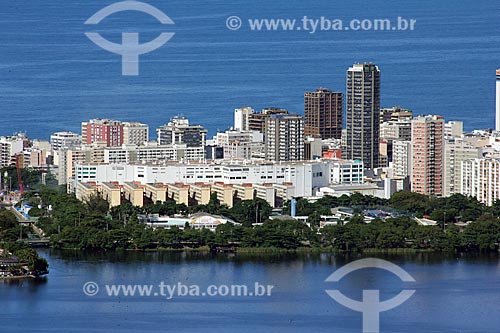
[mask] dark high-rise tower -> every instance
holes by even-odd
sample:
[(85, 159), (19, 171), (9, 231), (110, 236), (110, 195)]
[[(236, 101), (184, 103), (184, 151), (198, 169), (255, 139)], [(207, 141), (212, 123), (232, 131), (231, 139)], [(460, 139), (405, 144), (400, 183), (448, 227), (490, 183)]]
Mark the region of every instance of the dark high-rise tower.
[(305, 133), (305, 136), (321, 137), (323, 139), (331, 139), (329, 138), (341, 139), (343, 107), (343, 94), (339, 92), (333, 92), (327, 89), (321, 88), (313, 92), (305, 92), (304, 97)]
[(366, 169), (372, 169), (378, 167), (379, 163), (380, 115), (380, 70), (375, 64), (355, 64), (347, 70), (346, 95), (346, 146), (342, 156), (347, 159), (362, 160)]

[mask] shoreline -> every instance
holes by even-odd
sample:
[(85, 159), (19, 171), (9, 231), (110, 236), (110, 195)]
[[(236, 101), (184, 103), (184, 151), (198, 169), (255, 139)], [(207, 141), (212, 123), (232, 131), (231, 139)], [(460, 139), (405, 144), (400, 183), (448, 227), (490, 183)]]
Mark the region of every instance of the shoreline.
[(29, 279), (36, 279), (37, 277), (33, 275), (21, 275), (19, 276), (0, 276), (0, 281), (5, 280), (12, 280)]
[(92, 253), (99, 252), (106, 252), (110, 253), (117, 252), (146, 252), (150, 253), (155, 252), (198, 252), (220, 254), (268, 254), (291, 253), (309, 253), (342, 254), (407, 254), (430, 253), (456, 253), (452, 250), (444, 250), (440, 251), (429, 249), (394, 248), (382, 249), (370, 248), (358, 251), (341, 251), (328, 248), (310, 248), (304, 247), (293, 249), (276, 248), (266, 247), (244, 247), (238, 248), (234, 251), (224, 252), (219, 252), (213, 251), (207, 246), (196, 248), (165, 248), (165, 247), (153, 249), (116, 249), (112, 250), (104, 249), (88, 249), (88, 250), (77, 248), (59, 248), (49, 247), (49, 249), (54, 250), (72, 251)]

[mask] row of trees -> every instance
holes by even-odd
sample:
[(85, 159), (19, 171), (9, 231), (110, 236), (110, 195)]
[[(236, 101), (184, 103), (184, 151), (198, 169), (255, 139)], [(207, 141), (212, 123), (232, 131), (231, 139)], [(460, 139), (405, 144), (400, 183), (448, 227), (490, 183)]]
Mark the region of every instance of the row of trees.
[[(345, 195), (340, 197), (336, 197), (326, 196), (313, 203), (301, 198), (297, 199), (297, 215), (309, 217), (309, 221), (317, 225), (321, 215), (327, 215), (331, 214), (331, 208), (335, 207), (344, 206), (354, 208), (355, 213), (360, 213), (364, 209), (372, 208), (389, 210), (404, 216), (413, 216), (420, 217), (427, 216), (431, 219), (435, 220), (441, 224), (461, 221), (465, 222), (477, 220), (481, 216), (485, 214), (490, 214), (494, 216), (500, 216), (500, 201), (497, 201), (491, 208), (480, 203), (474, 198), (456, 194), (452, 196), (444, 198), (431, 197), (411, 192), (406, 192), (402, 191), (396, 193), (388, 200), (370, 196), (365, 196), (356, 192), (350, 196)], [(285, 205), (284, 211), (290, 214), (290, 202)]]
[[(264, 200), (250, 200), (238, 202), (232, 209), (219, 204), (214, 195), (207, 205), (188, 207), (171, 201), (155, 203), (145, 207), (135, 207), (128, 203), (109, 209), (108, 203), (97, 195), (83, 202), (78, 201), (74, 196), (53, 190), (45, 189), (37, 196), (27, 193), (26, 198), (36, 205), (42, 200), (44, 205), (52, 204), (53, 210), (50, 214), (45, 211), (39, 219), (39, 224), (45, 232), (51, 236), (55, 245), (88, 249), (109, 249), (126, 248), (145, 249), (235, 245), (246, 247), (266, 247), (289, 249), (296, 249), (300, 247), (326, 248), (342, 251), (360, 251), (366, 249), (391, 249), (398, 248), (465, 251), (472, 250), (493, 250), (498, 248), (500, 229), (498, 205), (487, 207), (470, 198), (458, 195), (447, 198), (432, 198), (408, 192), (398, 192), (389, 200), (355, 194), (338, 198), (325, 197), (313, 203), (303, 199), (297, 201), (297, 215), (308, 216), (311, 227), (294, 220), (269, 220), (272, 209)], [(166, 215), (195, 213), (200, 211), (227, 216), (242, 224), (238, 226), (227, 224), (219, 226), (215, 233), (205, 230), (183, 229), (151, 229), (138, 222), (137, 214), (148, 213)], [(401, 212), (400, 217), (384, 221), (376, 220), (369, 224), (365, 224), (361, 215), (355, 215), (346, 225), (330, 226), (319, 229), (319, 216), (331, 214), (331, 207), (350, 206), (357, 212), (367, 208), (383, 208)], [(420, 226), (410, 217), (429, 215), (444, 224), (438, 226)], [(476, 221), (463, 229), (453, 226), (452, 221)], [(290, 202), (283, 207), (286, 214), (290, 209)], [(265, 222), (261, 225), (253, 226), (255, 222)]]

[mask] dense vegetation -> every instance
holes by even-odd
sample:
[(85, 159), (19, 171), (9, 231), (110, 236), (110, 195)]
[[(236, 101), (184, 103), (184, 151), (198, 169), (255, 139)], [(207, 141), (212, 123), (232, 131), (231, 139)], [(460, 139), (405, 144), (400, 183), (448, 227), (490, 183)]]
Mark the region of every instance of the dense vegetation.
[[(48, 263), (44, 258), (40, 258), (35, 250), (28, 245), (22, 242), (16, 242), (21, 235), (26, 238), (31, 229), (26, 227), (22, 228), (17, 221), (13, 213), (4, 209), (0, 209), (0, 248), (4, 250), (2, 256), (7, 257), (11, 253), (19, 258), (20, 262), (28, 263), (28, 269), (36, 275), (42, 275), (48, 273)], [(23, 273), (21, 267), (13, 267), (13, 269), (17, 271), (15, 275), (22, 275)]]
[[(42, 200), (44, 208), (33, 212), (40, 216), (38, 224), (51, 238), (55, 246), (85, 249), (142, 249), (231, 246), (236, 245), (241, 247), (295, 249), (302, 247), (343, 251), (360, 251), (368, 249), (415, 249), (419, 250), (488, 251), (497, 249), (500, 236), (500, 202), (489, 208), (470, 198), (458, 195), (447, 198), (432, 198), (408, 192), (397, 193), (389, 200), (355, 194), (338, 198), (325, 197), (312, 204), (301, 198), (297, 202), (297, 215), (309, 216), (310, 227), (303, 223), (290, 219), (268, 220), (272, 210), (266, 202), (261, 200), (240, 201), (232, 208), (222, 205), (213, 196), (208, 205), (190, 207), (178, 205), (171, 201), (154, 203), (143, 208), (135, 207), (127, 203), (110, 209), (106, 201), (97, 196), (89, 198), (86, 202), (80, 202), (74, 196), (49, 189), (43, 189), (38, 196), (28, 192), (25, 197), (35, 205)], [(136, 214), (155, 213), (168, 215), (193, 213), (199, 211), (227, 216), (242, 224), (238, 226), (228, 224), (219, 226), (215, 233), (208, 230), (180, 229), (152, 229), (140, 224)], [(320, 216), (330, 214), (330, 209), (339, 206), (353, 207), (356, 214), (367, 208), (382, 208), (398, 213), (398, 217), (382, 221), (377, 219), (366, 225), (361, 215), (355, 215), (343, 225), (318, 228)], [(416, 223), (412, 217), (426, 215), (439, 222), (439, 226), (423, 226)], [(451, 222), (475, 221), (464, 228), (459, 228)], [(284, 208), (285, 213), (289, 212), (291, 204), (287, 203)], [(50, 213), (44, 209), (50, 204), (54, 208)], [(251, 226), (255, 222), (265, 222), (259, 225)]]

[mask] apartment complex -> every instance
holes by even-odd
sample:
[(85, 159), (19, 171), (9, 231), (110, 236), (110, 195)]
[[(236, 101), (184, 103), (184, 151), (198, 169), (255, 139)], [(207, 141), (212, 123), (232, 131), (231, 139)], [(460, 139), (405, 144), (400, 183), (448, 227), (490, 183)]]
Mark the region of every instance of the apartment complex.
[(157, 183), (172, 184), (177, 183), (190, 184), (205, 183), (209, 184), (220, 183), (232, 185), (251, 184), (273, 184), (294, 183), (296, 196), (314, 196), (314, 190), (332, 184), (359, 184), (363, 178), (363, 166), (361, 162), (334, 160), (328, 161), (273, 163), (240, 163), (236, 164), (220, 163), (186, 163), (172, 162), (160, 164), (126, 163), (108, 164), (81, 163), (76, 166), (74, 181), (71, 188), (74, 189), (80, 183), (115, 183), (138, 182), (142, 184)]

